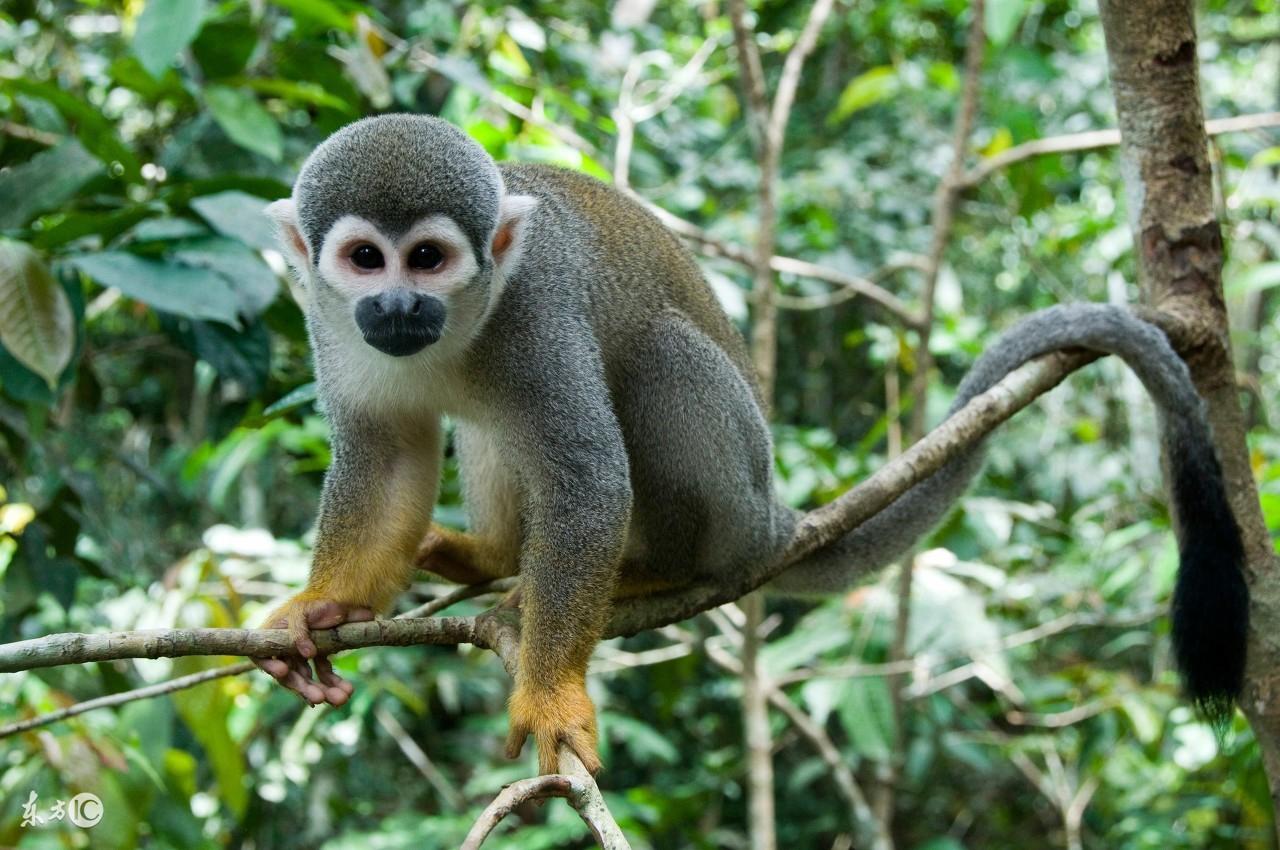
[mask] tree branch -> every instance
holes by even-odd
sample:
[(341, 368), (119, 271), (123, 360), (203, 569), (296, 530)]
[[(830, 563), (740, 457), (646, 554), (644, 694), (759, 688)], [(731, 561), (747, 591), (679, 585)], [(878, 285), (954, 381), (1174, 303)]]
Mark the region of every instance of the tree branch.
[[(960, 185), (963, 189), (972, 188), (996, 172), (1015, 164), (1042, 155), (1086, 151), (1119, 145), (1121, 141), (1120, 129), (1112, 128), (1055, 136), (1029, 141), (1007, 149), (982, 161), (964, 175)], [(1206, 133), (1211, 136), (1280, 126), (1280, 112), (1266, 112), (1209, 120), (1205, 122)]]

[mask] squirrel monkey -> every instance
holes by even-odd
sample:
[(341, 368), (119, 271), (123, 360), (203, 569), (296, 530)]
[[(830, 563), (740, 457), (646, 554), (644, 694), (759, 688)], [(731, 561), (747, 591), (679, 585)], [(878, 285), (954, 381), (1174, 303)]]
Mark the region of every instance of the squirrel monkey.
[[(532, 733), (544, 773), (556, 770), (558, 745), (565, 742), (593, 772), (599, 768), (594, 709), (585, 689), (586, 666), (616, 599), (718, 580), (769, 567), (784, 549), (800, 516), (774, 497), (770, 435), (743, 340), (721, 309), (692, 256), (658, 220), (619, 191), (582, 174), (539, 165), (497, 164), (479, 145), (442, 119), (388, 114), (355, 122), (331, 136), (307, 159), (290, 198), (270, 205), (285, 254), (303, 288), (319, 392), (332, 426), (333, 462), (325, 477), (312, 570), (306, 588), (267, 617), (266, 626), (288, 628), (298, 654), (257, 663), (311, 703), (343, 704), (352, 692), (309, 638), (309, 631), (367, 618), (386, 610), (419, 565), (462, 583), (519, 574), (522, 629), (506, 753), (516, 756)], [(1034, 314), (991, 346), (963, 382), (954, 410), (1033, 356), (1068, 346), (1118, 354), (1136, 371), (1162, 410), (1183, 559), (1173, 609), (1176, 650), (1191, 697), (1210, 708), (1225, 711), (1241, 686), (1248, 599), (1242, 574), (1243, 551), (1202, 406), (1186, 368), (1158, 329), (1118, 307), (1073, 304)], [(841, 589), (898, 556), (942, 518), (982, 465), (977, 449), (911, 490), (885, 511), (783, 574), (772, 586), (788, 594)], [(441, 414), (454, 420), (471, 533), (431, 527), (442, 451)]]

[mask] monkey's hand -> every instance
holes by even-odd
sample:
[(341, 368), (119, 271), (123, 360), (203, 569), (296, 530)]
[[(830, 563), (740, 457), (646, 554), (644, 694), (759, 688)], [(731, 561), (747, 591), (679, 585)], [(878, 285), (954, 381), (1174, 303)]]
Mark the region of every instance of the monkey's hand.
[(565, 683), (554, 688), (533, 687), (518, 682), (509, 702), (510, 731), (506, 744), (506, 757), (511, 758), (519, 757), (528, 734), (533, 734), (538, 752), (540, 773), (547, 774), (558, 772), (558, 746), (566, 743), (592, 775), (600, 770), (601, 762), (597, 752), (597, 727), (594, 707), (586, 692), (584, 681)]
[(303, 591), (272, 612), (264, 621), (263, 628), (286, 628), (297, 653), (286, 657), (254, 659), (255, 664), (286, 688), (298, 694), (311, 705), (327, 703), (336, 707), (346, 703), (353, 691), (353, 685), (336, 674), (328, 657), (319, 653), (310, 635), (311, 629), (329, 629), (348, 622), (361, 622), (373, 619), (374, 613), (369, 607), (342, 603)]

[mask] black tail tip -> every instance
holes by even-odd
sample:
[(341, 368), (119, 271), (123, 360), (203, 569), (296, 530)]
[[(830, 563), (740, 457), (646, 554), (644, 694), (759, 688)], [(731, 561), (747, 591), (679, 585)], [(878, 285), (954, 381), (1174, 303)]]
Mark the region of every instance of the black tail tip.
[(1244, 682), (1249, 611), (1249, 594), (1243, 572), (1243, 550), (1235, 524), (1231, 524), (1219, 534), (1191, 536), (1184, 548), (1172, 609), (1174, 650), (1186, 692), (1199, 713), (1212, 727), (1221, 741), (1230, 725)]

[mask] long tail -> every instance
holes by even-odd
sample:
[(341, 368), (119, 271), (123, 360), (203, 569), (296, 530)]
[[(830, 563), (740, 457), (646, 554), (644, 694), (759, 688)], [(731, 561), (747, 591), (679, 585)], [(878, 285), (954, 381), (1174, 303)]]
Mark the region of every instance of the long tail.
[[(1226, 723), (1243, 684), (1249, 597), (1243, 574), (1244, 552), (1240, 533), (1228, 501), (1221, 467), (1215, 453), (1205, 405), (1194, 388), (1188, 369), (1159, 329), (1119, 306), (1076, 304), (1048, 308), (1017, 323), (983, 354), (961, 384), (950, 414), (1030, 359), (1061, 348), (1084, 348), (1120, 356), (1139, 378), (1161, 411), (1162, 435), (1170, 465), (1169, 486), (1182, 557), (1172, 605), (1174, 652), (1189, 696), (1218, 729)], [(771, 588), (782, 593), (809, 593), (839, 590), (901, 556), (919, 538), (939, 523), (963, 494), (983, 464), (986, 447), (980, 445), (908, 491), (880, 513), (774, 580)]]

